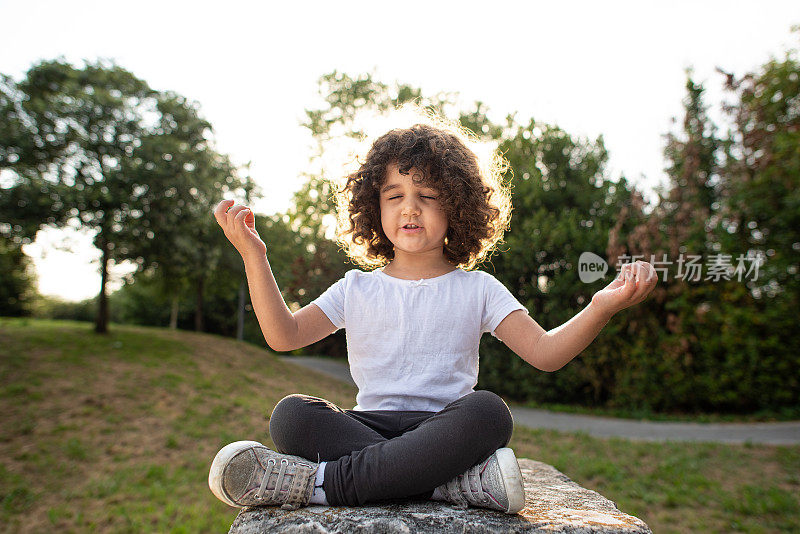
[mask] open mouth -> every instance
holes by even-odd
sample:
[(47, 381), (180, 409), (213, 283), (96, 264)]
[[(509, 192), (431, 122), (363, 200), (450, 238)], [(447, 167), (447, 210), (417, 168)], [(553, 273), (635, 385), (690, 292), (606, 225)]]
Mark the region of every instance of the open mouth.
[(406, 233), (416, 233), (421, 231), (422, 227), (412, 224), (407, 224), (401, 228), (402, 231)]

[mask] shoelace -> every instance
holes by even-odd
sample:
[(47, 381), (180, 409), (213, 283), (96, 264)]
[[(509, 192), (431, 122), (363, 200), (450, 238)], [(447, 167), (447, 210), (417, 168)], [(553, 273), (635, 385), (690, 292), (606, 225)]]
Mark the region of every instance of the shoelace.
[[(446, 483), (445, 488), (452, 502), (459, 508), (467, 508), (469, 504), (478, 505), (486, 503), (489, 499), (483, 490), (481, 480), (482, 465), (475, 465), (462, 474), (452, 479)], [(475, 482), (476, 490), (472, 489), (471, 481)]]
[[(255, 498), (262, 501), (266, 490), (269, 479), (272, 472), (272, 468), (278, 464), (274, 459), (269, 459), (267, 462), (266, 471), (259, 489), (255, 495)], [(285, 459), (281, 459), (281, 466), (278, 472), (275, 488), (273, 490), (270, 499), (274, 502), (276, 501), (282, 487), (284, 475), (289, 462)]]
[[(276, 484), (269, 498), (268, 502), (276, 505), (279, 501), (278, 499), (282, 491), (283, 482), (284, 476), (294, 476), (293, 483), (297, 483), (298, 471), (298, 467), (296, 464), (294, 473), (290, 474), (286, 472), (291, 462), (285, 459), (281, 459), (281, 466), (277, 473)], [(277, 462), (273, 459), (268, 459), (265, 473), (260, 486), (254, 497), (258, 500), (265, 500), (265, 494), (269, 479)], [(288, 510), (296, 510), (301, 506), (297, 503), (286, 502), (281, 505), (281, 509)], [(285, 491), (285, 498), (292, 495), (291, 483), (287, 493)]]

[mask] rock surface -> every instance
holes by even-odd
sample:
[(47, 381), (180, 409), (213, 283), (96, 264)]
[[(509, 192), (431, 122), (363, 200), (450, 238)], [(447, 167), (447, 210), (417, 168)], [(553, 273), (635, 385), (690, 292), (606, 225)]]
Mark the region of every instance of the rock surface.
[(371, 505), (359, 507), (338, 507), (312, 506), (293, 511), (286, 511), (276, 507), (246, 508), (240, 512), (230, 529), (229, 534), (252, 534), (270, 532), (294, 533), (487, 533), (558, 532), (574, 534), (591, 533), (652, 533), (642, 520), (619, 511), (613, 502), (593, 491), (582, 488), (550, 465), (526, 459), (519, 459), (526, 493), (526, 507), (517, 515), (510, 515), (491, 510), (470, 507), (466, 510), (456, 510), (446, 503), (434, 501), (410, 501), (400, 504)]

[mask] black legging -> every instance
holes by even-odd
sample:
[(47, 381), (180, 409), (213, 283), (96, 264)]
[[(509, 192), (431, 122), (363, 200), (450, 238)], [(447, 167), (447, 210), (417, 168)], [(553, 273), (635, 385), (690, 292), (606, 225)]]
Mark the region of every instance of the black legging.
[(470, 393), (450, 403), (439, 412), (378, 410), (372, 411), (344, 410), (325, 399), (299, 394), (288, 395), (275, 406), (270, 418), (269, 431), (278, 452), (300, 456), (314, 462), (326, 461), (323, 489), (330, 505), (351, 506), (378, 501), (408, 499), (429, 499), (435, 488), (486, 459), (496, 450), (507, 445), (513, 430), (512, 416), (505, 402), (492, 392), (482, 390)]

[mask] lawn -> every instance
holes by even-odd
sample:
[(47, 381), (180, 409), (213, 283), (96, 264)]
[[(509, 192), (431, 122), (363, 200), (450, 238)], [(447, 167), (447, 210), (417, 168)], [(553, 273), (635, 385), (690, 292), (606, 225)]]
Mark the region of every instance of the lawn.
[[(0, 513), (0, 532), (225, 532), (238, 512), (215, 499), (207, 488), (208, 467), (217, 449), (231, 441), (250, 438), (271, 445), (266, 432), (268, 413), (283, 396), (296, 392), (321, 396), (347, 408), (354, 404), (355, 388), (283, 362), (260, 348), (216, 336), (160, 329), (112, 325), (109, 336), (93, 335), (90, 324), (0, 318)], [(511, 444), (518, 455), (550, 463), (584, 487), (594, 489), (617, 503), (619, 509), (644, 519), (655, 532), (779, 532), (800, 530), (800, 447), (671, 443), (657, 444), (517, 428)]]

